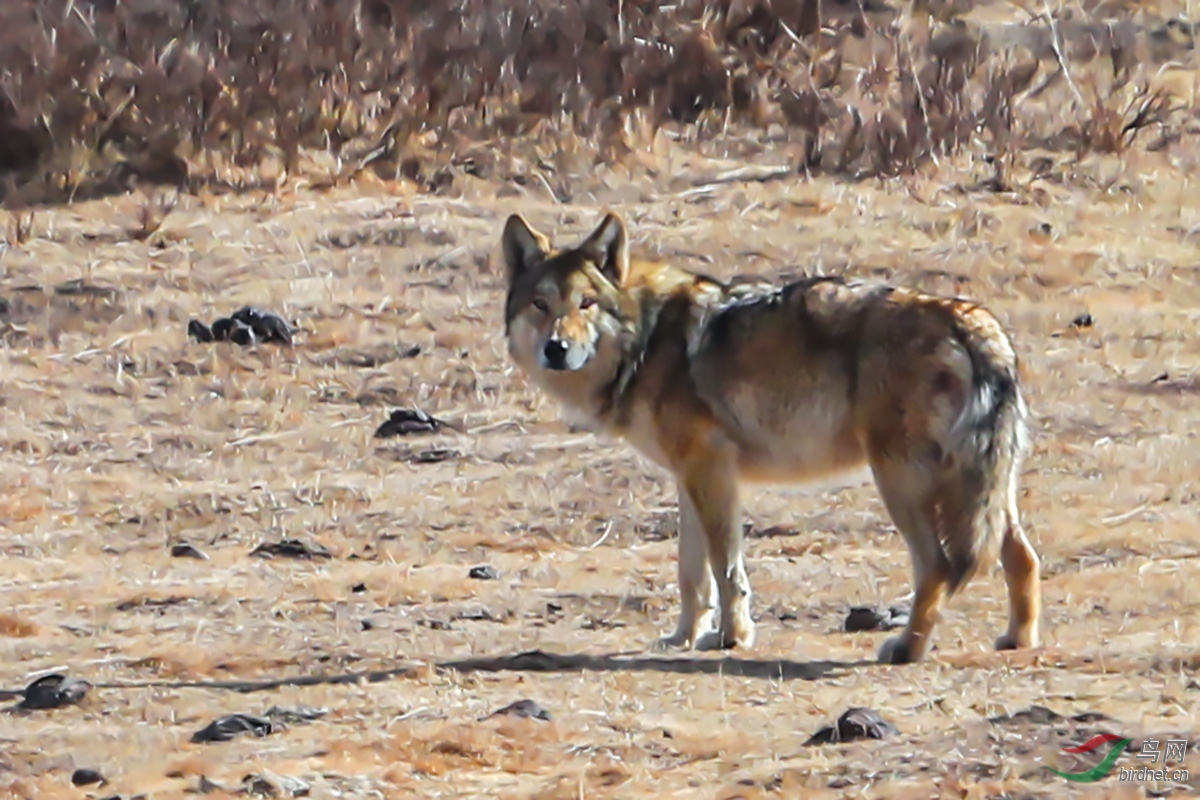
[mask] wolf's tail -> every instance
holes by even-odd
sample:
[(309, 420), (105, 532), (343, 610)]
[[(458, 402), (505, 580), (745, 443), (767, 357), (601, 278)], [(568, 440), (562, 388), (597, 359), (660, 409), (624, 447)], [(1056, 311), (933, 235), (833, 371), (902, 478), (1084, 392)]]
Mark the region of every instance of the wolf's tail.
[(961, 482), (959, 519), (971, 524), (947, 526), (943, 531), (942, 545), (951, 567), (948, 591), (951, 595), (967, 584), (981, 567), (994, 563), (1009, 524), (1015, 524), (1017, 483), (1022, 463), (1030, 447), (1028, 409), (1021, 392), (1016, 359), (1009, 340), (994, 320), (989, 320), (986, 331), (962, 329), (956, 331), (958, 340), (969, 355), (972, 364), (973, 378), (968, 402), (950, 432)]

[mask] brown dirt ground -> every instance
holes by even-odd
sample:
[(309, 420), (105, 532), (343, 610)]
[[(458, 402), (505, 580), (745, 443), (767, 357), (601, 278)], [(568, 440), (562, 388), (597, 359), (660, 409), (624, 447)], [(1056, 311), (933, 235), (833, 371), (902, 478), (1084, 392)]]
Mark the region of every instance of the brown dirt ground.
[[(897, 181), (788, 180), (710, 184), (708, 179), (743, 161), (705, 158), (661, 132), (646, 169), (602, 170), (574, 178), (571, 203), (552, 200), (539, 182), (507, 188), (463, 175), (449, 197), (417, 194), (404, 182), (242, 197), (187, 197), (148, 241), (129, 240), (142, 199), (132, 196), (39, 211), (32, 240), (0, 256), (3, 297), (21, 300), (0, 351), (0, 526), (0, 688), (17, 689), (41, 673), (64, 668), (96, 685), (78, 707), (0, 715), (0, 792), (19, 797), (83, 796), (68, 781), (74, 767), (97, 767), (111, 782), (93, 795), (180, 797), (206, 780), (235, 791), (246, 773), (300, 776), (318, 797), (1141, 797), (1200, 788), (1195, 721), (1200, 710), (1200, 558), (1194, 409), (1200, 386), (1200, 209), (1194, 148), (1059, 161), (1061, 179), (1029, 177), (1017, 191), (999, 194), (970, 188), (990, 170), (966, 157)], [(886, 668), (870, 662), (884, 634), (840, 631), (848, 605), (896, 602), (908, 593), (908, 558), (870, 486), (806, 493), (771, 488), (748, 496), (749, 558), (760, 637), (751, 653), (648, 655), (641, 649), (675, 623), (674, 498), (669, 482), (619, 443), (567, 431), (554, 406), (515, 375), (503, 352), (499, 229), (511, 210), (565, 239), (583, 235), (607, 207), (624, 213), (638, 248), (718, 274), (839, 271), (974, 297), (994, 308), (1016, 336), (1037, 431), (1020, 504), (1045, 567), (1044, 648), (999, 655), (989, 645), (1005, 622), (1005, 598), (998, 573), (983, 575), (945, 609), (935, 654), (923, 665)], [(1191, 788), (1141, 782), (1070, 785), (1044, 768), (1082, 769), (1059, 750), (1104, 729), (1129, 737), (1190, 738)], [(228, 314), (246, 302), (281, 311), (305, 328), (293, 349), (192, 343), (186, 321)], [(195, 745), (189, 736), (222, 713), (263, 713), (270, 705), (325, 707), (328, 716), (264, 737)], [(853, 705), (874, 707), (901, 732), (886, 740), (805, 748), (806, 737)], [(465, 431), (377, 441), (371, 433), (395, 406), (417, 406), (459, 423)], [(297, 535), (329, 549), (329, 560), (253, 559), (256, 544)], [(1113, 719), (1091, 723), (989, 722), (1037, 703), (1065, 715), (1099, 711)], [(232, 691), (218, 683), (386, 671), (372, 679)], [(107, 299), (23, 294), (14, 289), (80, 279), (119, 290)], [(521, 697), (546, 705), (551, 721), (480, 717)], [(593, 656), (586, 664), (548, 657), (434, 668), (433, 664), (530, 652)], [(171, 558), (171, 544), (193, 542), (210, 560)], [(467, 579), (476, 564), (494, 565), (499, 581)], [(772, 164), (770, 148), (746, 148), (750, 160)], [(456, 451), (431, 464), (419, 454), (438, 447)]]

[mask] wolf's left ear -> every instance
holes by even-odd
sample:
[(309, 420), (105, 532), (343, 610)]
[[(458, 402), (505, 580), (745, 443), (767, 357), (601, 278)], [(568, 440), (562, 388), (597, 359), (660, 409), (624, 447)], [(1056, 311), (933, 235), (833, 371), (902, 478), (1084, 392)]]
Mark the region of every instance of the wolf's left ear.
[(550, 249), (550, 244), (547, 238), (530, 227), (523, 217), (514, 213), (507, 220), (502, 237), (502, 247), (508, 274), (510, 280), (518, 274), (532, 266), (546, 259)]
[(596, 262), (602, 273), (618, 287), (625, 285), (628, 269), (628, 249), (625, 225), (619, 216), (610, 212), (579, 248)]

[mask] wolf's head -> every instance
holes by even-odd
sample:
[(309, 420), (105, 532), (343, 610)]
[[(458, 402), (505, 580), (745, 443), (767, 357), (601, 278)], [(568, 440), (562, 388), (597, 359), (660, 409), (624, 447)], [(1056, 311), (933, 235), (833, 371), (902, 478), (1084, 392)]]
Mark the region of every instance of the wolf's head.
[(508, 278), (505, 326), (509, 353), (519, 367), (536, 382), (568, 401), (585, 402), (587, 394), (612, 379), (619, 365), (622, 324), (622, 289), (629, 267), (626, 232), (620, 217), (610, 213), (580, 245), (559, 251), (519, 215), (509, 216), (501, 240)]

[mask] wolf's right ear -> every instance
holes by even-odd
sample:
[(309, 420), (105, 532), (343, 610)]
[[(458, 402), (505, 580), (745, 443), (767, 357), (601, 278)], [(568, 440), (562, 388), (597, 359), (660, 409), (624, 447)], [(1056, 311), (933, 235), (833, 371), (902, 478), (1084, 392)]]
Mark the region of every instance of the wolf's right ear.
[(520, 214), (513, 214), (507, 220), (502, 237), (502, 246), (508, 275), (510, 280), (528, 268), (546, 259), (550, 249), (549, 241), (545, 236), (532, 229)]

